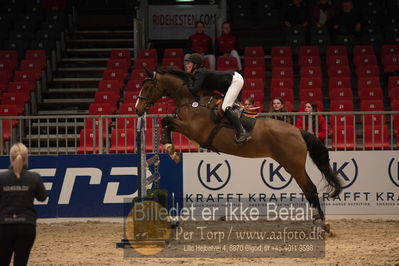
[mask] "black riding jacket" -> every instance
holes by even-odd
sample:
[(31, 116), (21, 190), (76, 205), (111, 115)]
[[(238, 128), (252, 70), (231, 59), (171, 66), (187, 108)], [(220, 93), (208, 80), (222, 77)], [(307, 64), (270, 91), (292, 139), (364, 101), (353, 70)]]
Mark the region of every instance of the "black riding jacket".
[(194, 95), (202, 89), (212, 91), (216, 90), (223, 94), (227, 94), (226, 93), (231, 84), (234, 73), (234, 71), (217, 71), (204, 68), (199, 68), (194, 75), (194, 80), (193, 85), (189, 89)]
[(13, 171), (10, 169), (7, 171), (0, 173), (0, 224), (14, 224), (18, 223), (29, 224), (36, 224), (37, 214), (33, 204), (34, 198), (40, 201), (44, 201), (47, 197), (47, 192), (39, 174), (35, 172), (29, 171), (24, 168), (21, 173), (20, 178), (17, 178)]

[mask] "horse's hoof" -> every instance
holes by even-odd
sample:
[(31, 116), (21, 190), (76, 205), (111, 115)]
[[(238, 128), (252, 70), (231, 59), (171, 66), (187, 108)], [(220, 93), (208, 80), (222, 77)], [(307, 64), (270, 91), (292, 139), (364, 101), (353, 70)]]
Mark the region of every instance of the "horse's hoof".
[(173, 161), (175, 161), (175, 163), (179, 163), (180, 161), (180, 154), (176, 152), (173, 152), (175, 153), (171, 156)]
[(330, 225), (328, 224), (324, 224), (323, 228), (326, 232), (330, 234), (331, 233), (330, 230)]

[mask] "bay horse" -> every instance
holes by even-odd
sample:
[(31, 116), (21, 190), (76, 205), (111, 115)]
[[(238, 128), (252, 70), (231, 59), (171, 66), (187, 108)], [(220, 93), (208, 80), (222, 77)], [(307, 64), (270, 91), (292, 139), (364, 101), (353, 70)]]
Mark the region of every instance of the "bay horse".
[[(310, 205), (317, 212), (312, 219), (321, 221), (324, 226), (324, 214), (320, 207), (317, 189), (306, 172), (305, 165), (308, 151), (311, 158), (321, 172), (329, 187), (330, 197), (336, 197), (341, 191), (341, 184), (329, 163), (329, 157), (328, 150), (320, 140), (313, 135), (290, 124), (277, 120), (259, 116), (256, 121), (251, 133), (251, 139), (241, 144), (235, 143), (235, 132), (233, 128), (223, 127), (217, 132), (212, 141), (211, 147), (220, 152), (246, 158), (258, 158), (271, 157), (281, 165), (288, 173), (292, 175), (303, 192)], [(170, 134), (175, 131), (180, 133), (200, 144), (205, 144), (216, 125), (211, 118), (212, 109), (208, 107), (212, 96), (203, 95), (199, 97), (193, 95), (188, 88), (190, 81), (190, 74), (172, 67), (167, 67), (154, 72), (147, 71), (149, 77), (143, 81), (143, 85), (136, 103), (136, 113), (140, 116), (147, 112), (151, 106), (155, 104), (157, 100), (164, 96), (171, 98), (176, 104), (175, 117), (166, 117), (162, 119), (162, 144), (166, 145), (168, 153), (177, 160)]]

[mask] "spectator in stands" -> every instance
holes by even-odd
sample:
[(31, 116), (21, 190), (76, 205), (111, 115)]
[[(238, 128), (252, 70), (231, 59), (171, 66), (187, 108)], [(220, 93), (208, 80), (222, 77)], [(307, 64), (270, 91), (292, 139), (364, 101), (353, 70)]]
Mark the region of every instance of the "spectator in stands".
[(244, 114), (251, 117), (255, 117), (258, 116), (259, 111), (260, 107), (255, 107), (254, 104), (254, 98), (250, 97), (248, 97), (244, 99), (244, 104), (243, 104), (245, 112)]
[(216, 62), (215, 59), (211, 37), (210, 37), (204, 33), (205, 28), (205, 24), (201, 21), (196, 21), (195, 26), (196, 33), (190, 36), (188, 40), (187, 49), (186, 54), (184, 59), (187, 60), (190, 56), (191, 54), (196, 53), (200, 54), (206, 58), (208, 59), (210, 68), (214, 70)]
[(15, 143), (10, 150), (10, 160), (11, 164), (9, 170), (0, 173), (0, 265), (9, 265), (12, 257), (14, 253), (14, 265), (27, 265), (29, 255), (35, 239), (36, 233), (36, 224), (37, 214), (33, 205), (34, 198), (40, 201), (44, 201), (47, 197), (47, 193), (41, 178), (39, 174), (31, 171), (27, 170), (28, 154), (28, 149), (23, 143)]
[(353, 2), (350, 0), (343, 0), (342, 5), (342, 11), (335, 16), (335, 17), (332, 21), (332, 27), (335, 35), (339, 35), (339, 34), (343, 35), (354, 34), (359, 33), (361, 29), (361, 18), (360, 13), (356, 10), (354, 9)]
[(272, 113), (276, 113), (276, 114), (271, 116), (270, 118), (278, 120), (292, 124), (292, 120), (291, 116), (285, 115), (281, 113), (283, 113), (288, 112), (285, 106), (285, 102), (282, 98), (278, 97), (276, 97), (272, 100), (269, 112)]
[(319, 27), (328, 26), (330, 23), (335, 14), (335, 9), (333, 5), (332, 4), (331, 0), (318, 0), (312, 11), (312, 25)]
[(297, 26), (306, 27), (309, 25), (309, 12), (308, 8), (303, 1), (304, 0), (293, 0), (291, 4), (288, 7), (285, 14), (284, 19), (284, 23), (286, 27), (293, 27)]
[[(326, 122), (325, 118), (321, 115), (316, 116), (312, 113), (319, 111), (316, 103), (311, 101), (305, 104), (305, 112), (307, 112), (310, 114), (304, 116), (300, 115), (296, 121), (296, 126), (297, 128), (305, 130), (315, 135), (316, 136), (323, 142), (325, 141), (327, 131), (326, 126)], [(308, 127), (311, 122), (311, 128)]]
[(238, 67), (239, 72), (240, 71), (242, 70), (242, 66), (236, 46), (237, 48), (236, 36), (232, 35), (231, 32), (231, 27), (229, 22), (224, 22), (222, 25), (222, 33), (218, 38), (217, 36), (216, 47), (216, 52), (217, 56), (223, 56), (228, 57), (230, 56), (236, 58)]

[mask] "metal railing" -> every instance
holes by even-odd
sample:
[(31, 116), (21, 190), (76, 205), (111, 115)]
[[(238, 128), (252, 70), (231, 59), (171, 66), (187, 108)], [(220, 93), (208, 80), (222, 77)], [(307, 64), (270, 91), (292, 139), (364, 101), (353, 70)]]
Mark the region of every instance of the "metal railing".
[[(112, 115), (100, 116), (76, 115), (72, 116), (6, 116), (0, 117), (0, 154), (8, 154), (11, 143), (22, 142), (26, 144), (32, 154), (44, 155), (49, 154), (79, 154), (130, 153), (134, 153), (134, 140), (136, 136), (136, 125), (137, 116), (127, 115)], [(331, 150), (391, 150), (399, 148), (399, 111), (379, 112), (321, 112), (313, 114), (305, 113), (283, 113), (284, 116), (291, 116), (293, 123), (297, 123), (299, 117), (302, 116), (302, 125), (296, 125), (318, 136), (325, 129), (323, 143)], [(191, 142), (181, 134), (174, 138), (177, 151), (198, 152), (207, 152), (196, 144)], [(146, 152), (153, 152), (154, 140), (161, 137), (155, 138), (151, 130), (147, 130)], [(148, 115), (149, 120), (146, 125), (149, 129), (154, 128), (152, 117), (162, 118), (168, 115)], [(277, 113), (263, 113), (259, 116), (271, 117)], [(319, 122), (321, 115), (324, 119), (323, 124)], [(164, 152), (161, 145), (160, 152)]]

